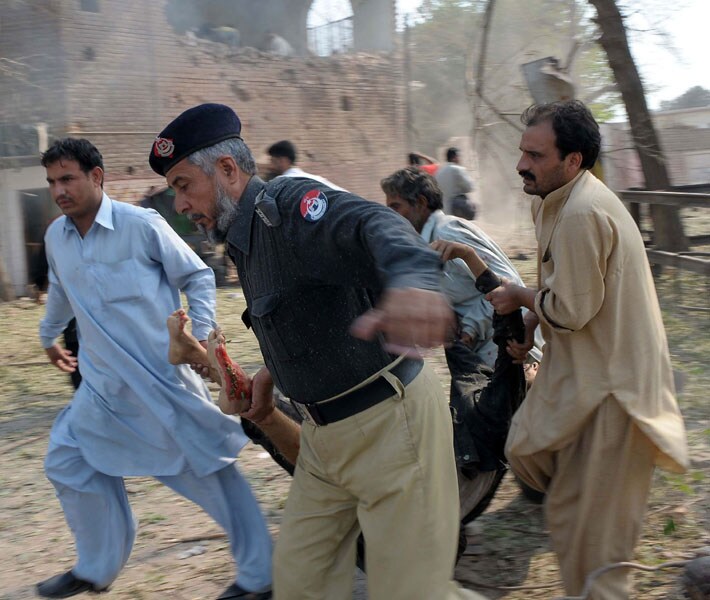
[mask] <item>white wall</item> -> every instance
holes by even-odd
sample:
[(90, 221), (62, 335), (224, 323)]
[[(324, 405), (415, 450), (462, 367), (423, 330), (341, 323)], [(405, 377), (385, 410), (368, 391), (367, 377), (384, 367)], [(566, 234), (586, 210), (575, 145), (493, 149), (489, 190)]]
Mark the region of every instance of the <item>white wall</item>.
[(11, 169), (0, 170), (0, 213), (3, 217), (0, 221), (0, 256), (3, 260), (16, 295), (23, 296), (27, 294), (28, 272), (25, 243), (23, 215), (22, 211), (20, 190), (41, 188), (46, 186), (46, 172), (42, 166)]
[(689, 183), (706, 182), (710, 182), (710, 148), (709, 150), (690, 152), (685, 155), (686, 162), (686, 167)]
[(666, 128), (674, 126), (683, 126), (699, 128), (710, 128), (710, 107), (698, 107), (700, 108), (684, 109), (660, 112), (653, 113), (653, 121), (657, 128)]

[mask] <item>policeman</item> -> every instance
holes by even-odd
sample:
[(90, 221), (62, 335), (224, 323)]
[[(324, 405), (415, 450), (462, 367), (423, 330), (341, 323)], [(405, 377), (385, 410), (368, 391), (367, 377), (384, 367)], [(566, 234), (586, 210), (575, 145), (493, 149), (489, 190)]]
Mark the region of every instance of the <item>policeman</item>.
[[(279, 178), (267, 184), (255, 176), (254, 159), (241, 137), (241, 121), (228, 106), (206, 103), (183, 112), (155, 138), (149, 164), (176, 191), (175, 210), (188, 215), (215, 241), (223, 241), (237, 268), (248, 308), (242, 319), (253, 329), (269, 372), (277, 385), (304, 417), (298, 461), (274, 557), (274, 592), (277, 599), (349, 597), (355, 561), (355, 540), (361, 527), (367, 544), (368, 589), (373, 600), (479, 598), (478, 594), (458, 588), (452, 580), (458, 525), (458, 501), (450, 416), (441, 384), (415, 351), (417, 346), (432, 347), (444, 342), (454, 322), (446, 299), (437, 291), (441, 265), (437, 254), (428, 248), (405, 220), (385, 207), (305, 178)], [(241, 416), (258, 421), (265, 408), (257, 401)]]

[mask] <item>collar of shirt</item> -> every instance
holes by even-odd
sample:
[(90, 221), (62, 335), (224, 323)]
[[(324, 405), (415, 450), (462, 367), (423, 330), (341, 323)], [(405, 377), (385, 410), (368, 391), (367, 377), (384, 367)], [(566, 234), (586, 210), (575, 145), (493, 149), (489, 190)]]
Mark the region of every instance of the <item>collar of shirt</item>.
[(538, 288), (542, 289), (542, 263), (547, 262), (550, 256), (550, 246), (553, 235), (562, 214), (562, 209), (565, 205), (575, 185), (588, 172), (584, 169), (571, 181), (549, 194), (543, 199), (536, 197), (532, 205), (533, 217), (538, 245), (537, 262)]
[(563, 206), (578, 180), (589, 171), (583, 169), (575, 178), (559, 188), (550, 193), (543, 199), (536, 196), (532, 204), (532, 210), (533, 222), (537, 222), (542, 210), (546, 213), (557, 211)]
[(287, 177), (291, 177), (306, 176), (305, 172), (301, 169), (298, 167), (292, 166), (284, 172), (281, 176)]
[(421, 236), (426, 243), (428, 244), (433, 241), (434, 233), (438, 224), (445, 215), (440, 209), (433, 212), (429, 217), (424, 225), (422, 229)]
[[(95, 223), (109, 230), (114, 230), (112, 210), (112, 200), (103, 192), (101, 203), (98, 211), (94, 220)], [(67, 217), (64, 223), (64, 231), (77, 231), (75, 224), (71, 219)]]
[(239, 201), (239, 208), (236, 219), (229, 229), (227, 233), (226, 241), (232, 246), (236, 248), (244, 254), (249, 254), (251, 227), (254, 213), (255, 201), (258, 194), (264, 188), (265, 184), (258, 176), (252, 176), (247, 185)]

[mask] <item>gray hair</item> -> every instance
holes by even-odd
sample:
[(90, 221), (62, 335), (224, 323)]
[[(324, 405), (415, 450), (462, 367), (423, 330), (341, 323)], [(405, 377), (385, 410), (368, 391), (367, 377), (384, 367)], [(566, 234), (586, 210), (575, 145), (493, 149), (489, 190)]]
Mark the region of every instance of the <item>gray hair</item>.
[(255, 175), (257, 171), (255, 162), (252, 154), (245, 142), (238, 138), (230, 138), (208, 147), (195, 151), (187, 157), (188, 162), (197, 166), (208, 175), (213, 175), (215, 171), (215, 164), (220, 157), (227, 155), (232, 157), (235, 161), (238, 167), (248, 175)]

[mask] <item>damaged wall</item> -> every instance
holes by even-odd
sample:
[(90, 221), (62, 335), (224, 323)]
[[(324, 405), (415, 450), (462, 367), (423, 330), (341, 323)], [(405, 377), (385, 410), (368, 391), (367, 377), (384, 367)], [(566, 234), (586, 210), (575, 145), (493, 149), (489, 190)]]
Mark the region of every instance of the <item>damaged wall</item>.
[(260, 0), (257, 4), (251, 0), (209, 0), (205, 2), (195, 2), (195, 0), (168, 0), (165, 8), (168, 21), (178, 32), (183, 33), (190, 29), (199, 29), (205, 25), (234, 27), (240, 34), (240, 46), (267, 50), (267, 37), (270, 32), (278, 34), (288, 41), (298, 55), (307, 55), (306, 38), (306, 25), (309, 10), (313, 0)]
[[(300, 150), (300, 167), (320, 174), (366, 197), (380, 200), (379, 179), (403, 165), (405, 153), (404, 99), (400, 60), (391, 54), (347, 55), (326, 58), (308, 57), (280, 57), (248, 48), (230, 48), (221, 44), (178, 34), (169, 19), (172, 0), (126, 0), (120, 3), (97, 0), (98, 12), (81, 10), (79, 0), (54, 0), (48, 13), (18, 1), (3, 9), (0, 56), (16, 57), (33, 54), (42, 58), (42, 67), (33, 73), (32, 85), (17, 82), (0, 90), (0, 120), (14, 122), (29, 119), (48, 122), (52, 135), (68, 134), (90, 138), (104, 154), (107, 170), (107, 191), (124, 200), (138, 200), (150, 185), (163, 183), (148, 170), (147, 156), (154, 135), (172, 118), (190, 106), (203, 102), (221, 102), (232, 106), (242, 117), (244, 137), (257, 158), (277, 139), (291, 139)], [(11, 40), (6, 36), (8, 22), (17, 36)], [(364, 1), (389, 7), (393, 14), (392, 2)], [(10, 105), (4, 101), (10, 92), (17, 101)], [(300, 1), (288, 1), (289, 10)]]
[[(0, 15), (0, 122), (12, 125), (9, 129), (19, 130), (17, 126), (21, 124), (30, 126), (40, 122), (46, 123), (50, 128), (60, 126), (66, 122), (65, 99), (66, 65), (62, 54), (60, 7), (54, 3), (37, 3), (12, 2), (4, 4)], [(13, 144), (12, 139), (2, 139), (3, 144)], [(4, 128), (1, 134), (10, 135)]]
[[(191, 29), (198, 30), (205, 26), (227, 26), (239, 31), (240, 45), (266, 50), (268, 43), (268, 33), (274, 33), (283, 37), (293, 48), (296, 54), (302, 56), (308, 54), (306, 35), (308, 15), (314, 0), (261, 0), (257, 3), (252, 0), (210, 0), (199, 2), (192, 0), (167, 0), (166, 11), (168, 21), (178, 32), (183, 33)], [(351, 0), (354, 34), (354, 47), (356, 51), (392, 51), (394, 47), (395, 15), (395, 2), (391, 0)]]

